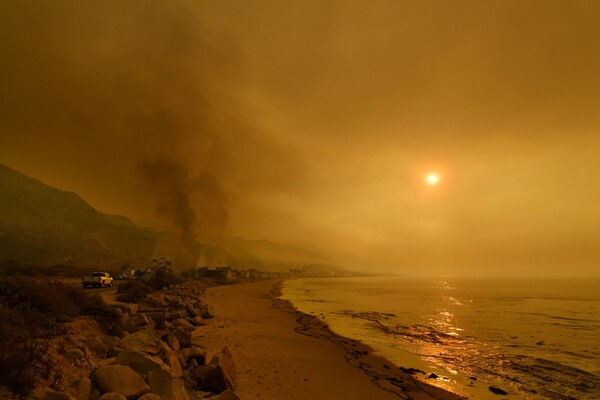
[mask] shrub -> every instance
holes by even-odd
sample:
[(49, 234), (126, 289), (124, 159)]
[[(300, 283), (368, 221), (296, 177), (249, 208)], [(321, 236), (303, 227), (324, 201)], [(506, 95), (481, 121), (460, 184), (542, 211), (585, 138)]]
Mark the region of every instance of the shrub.
[(0, 344), (10, 341), (21, 340), (27, 339), (31, 337), (31, 327), (27, 320), (25, 319), (23, 314), (14, 309), (12, 309), (0, 304), (0, 321), (3, 321), (0, 325)]
[(104, 302), (100, 296), (96, 294), (93, 296), (88, 296), (87, 302), (81, 306), (80, 314), (90, 316), (96, 320), (103, 331), (109, 334), (116, 334), (121, 324), (121, 318), (117, 310), (113, 307), (111, 307)]
[(39, 337), (47, 337), (55, 335), (58, 325), (75, 317), (85, 315), (90, 316), (97, 320), (102, 328), (108, 332), (113, 330), (118, 323), (118, 315), (116, 311), (104, 303), (99, 296), (88, 296), (81, 288), (55, 281), (39, 281), (15, 279), (2, 279), (0, 283), (0, 314), (4, 323), (0, 331), (0, 340), (21, 340)]
[(60, 324), (78, 316), (92, 316), (106, 333), (114, 333), (120, 325), (120, 317), (117, 311), (105, 303), (98, 295), (88, 296), (81, 288), (59, 282), (39, 281), (15, 279), (0, 279), (0, 386), (6, 386), (16, 393), (25, 393), (32, 388), (38, 373), (49, 372), (44, 345), (32, 339), (42, 337), (50, 337), (56, 335)]
[(117, 300), (122, 302), (129, 303), (136, 303), (147, 296), (147, 294), (153, 291), (152, 288), (145, 284), (141, 281), (135, 280), (130, 280), (122, 283), (118, 286), (117, 293)]
[(35, 372), (46, 364), (45, 349), (41, 343), (29, 341), (20, 343), (4, 342), (0, 342), (0, 386), (5, 386), (11, 389), (14, 393), (25, 394), (34, 387), (36, 377)]
[(155, 272), (153, 276), (148, 283), (151, 287), (158, 290), (168, 286), (174, 284), (181, 282), (179, 280), (173, 272), (169, 270), (160, 270)]
[[(63, 284), (50, 285), (35, 281), (15, 279), (9, 279), (0, 281), (0, 302), (5, 309), (3, 313), (8, 313), (10, 309), (11, 320), (7, 322), (6, 334), (14, 335), (4, 339), (27, 339), (37, 337), (45, 337), (54, 335), (56, 327), (59, 323), (67, 321), (78, 314), (79, 305), (84, 298), (85, 294), (72, 292), (76, 289)], [(21, 326), (27, 326), (26, 335), (21, 335), (22, 331)]]

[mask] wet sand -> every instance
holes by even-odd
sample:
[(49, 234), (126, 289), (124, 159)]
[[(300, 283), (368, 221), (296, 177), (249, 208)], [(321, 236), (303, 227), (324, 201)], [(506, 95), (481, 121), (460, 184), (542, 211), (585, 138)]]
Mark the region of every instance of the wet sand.
[(405, 399), (428, 400), (434, 399), (453, 400), (461, 397), (417, 380), (387, 360), (373, 355), (371, 348), (353, 340), (341, 337), (331, 332), (327, 326), (316, 318), (297, 312), (289, 302), (278, 299), (280, 282), (272, 280), (214, 287), (207, 290), (204, 299), (212, 308), (215, 316), (204, 328), (203, 342), (211, 354), (218, 351), (224, 346), (228, 346), (233, 355), (236, 366), (237, 378), (236, 392), (242, 400), (257, 399)]

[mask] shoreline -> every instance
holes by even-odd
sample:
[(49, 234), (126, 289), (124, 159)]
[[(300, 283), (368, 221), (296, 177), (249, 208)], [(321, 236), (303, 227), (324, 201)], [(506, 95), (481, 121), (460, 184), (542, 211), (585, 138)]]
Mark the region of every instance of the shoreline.
[(238, 394), (242, 400), (251, 398), (270, 399), (288, 398), (293, 399), (345, 398), (350, 399), (376, 399), (457, 400), (465, 398), (446, 390), (418, 380), (385, 358), (375, 355), (372, 348), (356, 340), (343, 337), (331, 331), (327, 325), (314, 316), (305, 314), (295, 309), (291, 302), (280, 299), (283, 279), (213, 287), (205, 291), (204, 301), (214, 309), (215, 319), (204, 327), (204, 341), (209, 352), (218, 352), (225, 344), (232, 351), (239, 379)]
[(284, 300), (279, 298), (282, 294), (282, 288), (284, 280), (280, 280), (273, 288), (271, 294), (274, 307), (278, 309), (295, 315), (300, 326), (294, 330), (298, 333), (324, 340), (342, 347), (345, 352), (345, 361), (350, 365), (362, 371), (372, 378), (373, 384), (386, 391), (394, 394), (401, 398), (406, 398), (418, 400), (423, 399), (437, 399), (444, 400), (465, 399), (467, 398), (438, 387), (416, 379), (413, 375), (405, 371), (386, 358), (375, 354), (372, 347), (357, 340), (345, 337), (333, 332), (327, 324), (315, 316), (298, 311), (289, 300)]

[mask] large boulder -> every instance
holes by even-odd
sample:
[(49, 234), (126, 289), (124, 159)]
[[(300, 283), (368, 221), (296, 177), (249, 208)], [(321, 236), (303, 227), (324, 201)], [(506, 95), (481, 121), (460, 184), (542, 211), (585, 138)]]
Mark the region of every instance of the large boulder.
[(192, 344), (192, 336), (191, 331), (192, 330), (181, 327), (179, 327), (171, 332), (172, 336), (177, 340), (180, 346), (180, 347), (185, 348), (190, 347)]
[(198, 389), (215, 393), (221, 393), (228, 389), (235, 390), (235, 368), (232, 356), (227, 347), (225, 347), (220, 353), (214, 356), (209, 365), (201, 366), (194, 369), (191, 374), (192, 380), (196, 382)]
[(165, 368), (166, 366), (164, 362), (159, 358), (155, 357), (136, 351), (128, 349), (118, 354), (115, 360), (116, 364), (127, 366), (131, 368), (145, 379), (151, 370), (158, 368)]
[(124, 396), (129, 400), (133, 400), (150, 391), (150, 387), (146, 383), (141, 376), (128, 366), (118, 365), (111, 365), (97, 369), (94, 373), (95, 380), (102, 393), (113, 392), (118, 393)]
[(207, 356), (207, 352), (205, 349), (198, 347), (194, 346), (189, 349), (185, 349), (186, 351), (182, 354), (184, 354), (186, 363), (188, 363), (192, 360), (195, 360), (198, 365), (205, 365), (206, 363)]
[(155, 327), (155, 323), (153, 319), (149, 318), (145, 313), (141, 313), (133, 316), (132, 315), (133, 324), (136, 326), (144, 329), (150, 327), (148, 328), (153, 328)]
[(165, 362), (168, 367), (169, 367), (169, 371), (172, 377), (177, 378), (181, 377), (183, 373), (183, 369), (179, 360), (178, 359), (177, 355), (175, 352), (171, 352), (165, 356)]
[(176, 351), (180, 350), (181, 347), (178, 340), (177, 339), (170, 331), (169, 333), (163, 336), (162, 338), (172, 349)]
[(214, 315), (210, 306), (206, 305), (203, 305), (200, 311), (200, 316), (204, 319), (210, 319), (214, 318)]
[(189, 321), (192, 325), (197, 327), (201, 326), (205, 326), (206, 324), (203, 318), (201, 317), (192, 317), (194, 318), (190, 318)]
[(91, 379), (86, 376), (80, 378), (76, 385), (76, 390), (78, 394), (77, 396), (77, 400), (88, 400), (90, 396), (91, 390)]
[(157, 394), (164, 398), (166, 400), (196, 400), (197, 398), (194, 392), (180, 379), (174, 378), (167, 372), (161, 369), (156, 369), (149, 372), (147, 380), (152, 393)]
[(73, 398), (73, 397), (66, 393), (54, 391), (48, 388), (38, 389), (33, 391), (28, 395), (27, 400), (77, 400)]
[(106, 358), (107, 356), (108, 349), (107, 347), (99, 338), (95, 337), (91, 337), (84, 340), (84, 344), (96, 355), (101, 358)]
[[(206, 365), (202, 366), (199, 366), (190, 371), (190, 379), (196, 383), (196, 388), (200, 390), (216, 393), (220, 393), (228, 389), (227, 381), (223, 373), (222, 369)], [(194, 366), (195, 362), (190, 365)]]
[(227, 381), (228, 386), (231, 390), (235, 390), (236, 383), (235, 380), (235, 366), (233, 358), (231, 353), (228, 348), (229, 347), (224, 347), (221, 352), (214, 356), (209, 365), (221, 369)]
[(185, 304), (185, 309), (191, 317), (199, 317), (201, 316), (201, 312), (193, 306), (189, 304)]
[(127, 400), (125, 399), (127, 398), (120, 394), (112, 392), (110, 392), (102, 395), (97, 399), (100, 400)]
[(118, 346), (131, 349), (136, 351), (143, 352), (151, 354), (157, 354), (160, 350), (159, 344), (161, 340), (159, 334), (152, 329), (142, 330), (131, 334), (121, 339)]
[(191, 337), (190, 344), (191, 346), (202, 347), (202, 345), (204, 341), (204, 336), (205, 332), (204, 329), (203, 329), (199, 327), (195, 327), (191, 332)]
[(64, 357), (68, 360), (72, 361), (83, 360), (85, 356), (82, 350), (75, 348), (71, 348), (73, 349), (66, 349), (64, 353)]
[(110, 357), (112, 358), (107, 358), (99, 361), (98, 364), (97, 368), (110, 365), (115, 365), (116, 363), (116, 358), (114, 357)]
[(172, 325), (175, 327), (183, 327), (192, 328), (193, 326), (190, 322), (183, 318), (180, 318), (172, 321)]
[(167, 313), (166, 318), (169, 321), (175, 321), (173, 320), (185, 318), (185, 312), (181, 310), (177, 310), (179, 311), (175, 311)]
[(161, 396), (157, 394), (153, 393), (148, 393), (138, 398), (138, 400), (163, 400), (165, 399)]
[(154, 329), (161, 330), (165, 329), (166, 325), (165, 326), (166, 321), (165, 312), (163, 311), (159, 311), (155, 310), (153, 311), (149, 311), (145, 312), (146, 317), (154, 323)]
[(240, 400), (240, 398), (233, 392), (229, 390), (227, 390), (217, 395), (210, 398), (212, 400)]

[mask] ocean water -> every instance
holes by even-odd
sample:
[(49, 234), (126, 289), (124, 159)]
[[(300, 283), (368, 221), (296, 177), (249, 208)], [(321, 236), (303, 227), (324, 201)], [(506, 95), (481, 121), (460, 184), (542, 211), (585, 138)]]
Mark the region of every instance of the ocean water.
[[(475, 399), (600, 399), (600, 279), (468, 279), (446, 278), (435, 279), (379, 278), (310, 278), (285, 281), (281, 298), (289, 300), (300, 311), (324, 319), (337, 334), (370, 344), (377, 353), (405, 368), (416, 368), (424, 372), (415, 375), (420, 379)], [(498, 396), (489, 391), (489, 386), (496, 386), (508, 392), (509, 396)]]

